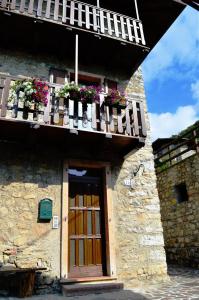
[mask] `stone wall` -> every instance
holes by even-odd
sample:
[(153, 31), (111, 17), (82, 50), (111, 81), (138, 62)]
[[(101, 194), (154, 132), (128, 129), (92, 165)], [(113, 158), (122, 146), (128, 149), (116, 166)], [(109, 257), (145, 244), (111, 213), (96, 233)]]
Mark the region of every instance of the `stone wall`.
[[(161, 280), (165, 278), (167, 271), (165, 260), (164, 244), (162, 232), (162, 226), (160, 218), (160, 211), (159, 200), (156, 185), (156, 178), (154, 168), (153, 157), (150, 138), (150, 128), (148, 116), (146, 111), (147, 137), (145, 147), (140, 149), (136, 149), (125, 158), (124, 163), (120, 166), (113, 167), (113, 199), (115, 222), (116, 226), (115, 231), (117, 250), (116, 249), (117, 265), (117, 273), (120, 279), (126, 283), (126, 286), (132, 286), (146, 279), (150, 279)], [(141, 72), (137, 71), (127, 86), (127, 91), (136, 99), (145, 102), (145, 97), (144, 86)], [(131, 188), (124, 186), (124, 180), (127, 178), (135, 180)], [(138, 169), (140, 164), (143, 164), (140, 169), (136, 177), (133, 176), (133, 171)]]
[(52, 284), (53, 280), (60, 276), (60, 229), (52, 229), (52, 223), (43, 223), (38, 220), (38, 214), (39, 200), (48, 197), (53, 200), (53, 215), (58, 215), (60, 221), (61, 207), (61, 202), (62, 166), (60, 160), (54, 160), (44, 152), (38, 152), (34, 149), (24, 149), (24, 146), (20, 146), (16, 144), (12, 144), (1, 143), (0, 150), (0, 220), (0, 259), (6, 266), (13, 265), (17, 267), (43, 267), (47, 268), (43, 277), (41, 276), (40, 280), (43, 284), (42, 288), (47, 288), (47, 284)]
[[(160, 199), (162, 220), (163, 224), (166, 252), (168, 262), (177, 263), (182, 265), (191, 266), (199, 268), (199, 156), (196, 154), (182, 161), (157, 175), (158, 183), (158, 190)], [(177, 202), (174, 186), (181, 183), (186, 183), (188, 195), (188, 201), (180, 203)]]
[[(46, 286), (51, 284), (52, 278), (60, 277), (60, 229), (52, 229), (52, 223), (41, 223), (37, 222), (38, 212), (38, 202), (41, 198), (48, 197), (53, 199), (53, 214), (60, 217), (61, 203), (62, 173), (62, 160), (55, 156), (47, 155), (44, 150), (41, 152), (15, 145), (2, 144), (0, 159), (0, 199), (1, 203), (0, 216), (2, 221), (0, 225), (0, 258), (3, 262), (23, 266), (31, 265), (48, 267), (44, 274), (43, 282), (40, 277), (40, 288), (42, 282)], [(161, 280), (166, 278), (167, 269), (166, 264), (158, 195), (157, 193), (150, 134), (149, 122), (145, 104), (146, 119), (148, 135), (145, 147), (133, 150), (125, 159), (122, 165), (112, 165), (113, 195), (113, 211), (115, 227), (116, 249), (116, 264), (118, 279), (123, 281), (128, 287), (140, 283), (147, 279)], [(0, 55), (0, 72), (13, 75), (32, 76), (48, 79), (50, 67), (65, 69), (66, 63), (58, 63), (55, 58), (37, 58), (19, 53), (15, 54), (3, 51)], [(139, 69), (130, 80), (122, 80), (108, 76), (121, 82), (120, 86), (126, 89), (129, 95), (145, 103), (145, 95), (141, 71)], [(135, 179), (132, 187), (123, 186), (126, 178), (133, 179), (133, 171), (137, 169), (141, 163), (142, 165)]]

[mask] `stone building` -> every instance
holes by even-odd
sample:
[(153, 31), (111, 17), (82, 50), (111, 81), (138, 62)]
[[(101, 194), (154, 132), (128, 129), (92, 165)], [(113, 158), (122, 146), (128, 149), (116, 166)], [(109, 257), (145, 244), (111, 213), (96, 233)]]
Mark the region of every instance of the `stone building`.
[[(86, 282), (105, 281), (121, 281), (128, 288), (147, 279), (161, 280), (166, 278), (167, 272), (156, 182), (150, 138), (150, 131), (142, 75), (139, 66), (148, 53), (184, 8), (184, 4), (172, 0), (158, 1), (154, 4), (153, 0), (135, 2), (135, 7), (130, 0), (125, 5), (111, 0), (97, 2), (89, 0), (84, 3), (76, 1), (46, 1), (0, 0), (0, 33), (1, 39), (0, 62), (0, 238), (0, 260), (3, 267), (28, 268), (45, 268), (38, 273), (37, 291), (55, 288), (60, 280), (65, 284), (82, 280)], [(99, 88), (98, 100), (84, 103), (71, 94), (62, 96), (63, 87), (74, 88), (73, 80), (76, 86), (94, 86)], [(125, 91), (126, 106), (104, 104), (117, 89), (121, 91), (119, 100)], [(34, 86), (34, 92), (27, 89), (28, 85)], [(45, 105), (37, 105), (45, 99)]]
[(199, 153), (198, 144), (199, 130), (198, 123), (188, 131), (186, 131), (185, 135), (178, 138), (174, 138), (169, 141), (164, 139), (158, 139), (153, 144), (154, 152), (156, 159), (157, 186), (159, 195), (164, 236), (166, 254), (168, 262), (188, 266), (199, 268), (199, 190)]

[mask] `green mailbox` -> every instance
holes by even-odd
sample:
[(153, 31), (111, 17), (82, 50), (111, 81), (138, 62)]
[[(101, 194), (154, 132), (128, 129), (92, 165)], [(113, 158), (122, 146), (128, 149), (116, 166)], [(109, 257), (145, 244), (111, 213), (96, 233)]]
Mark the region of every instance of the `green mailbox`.
[(43, 199), (42, 199), (39, 204), (39, 220), (51, 220), (52, 218), (52, 200), (47, 198)]

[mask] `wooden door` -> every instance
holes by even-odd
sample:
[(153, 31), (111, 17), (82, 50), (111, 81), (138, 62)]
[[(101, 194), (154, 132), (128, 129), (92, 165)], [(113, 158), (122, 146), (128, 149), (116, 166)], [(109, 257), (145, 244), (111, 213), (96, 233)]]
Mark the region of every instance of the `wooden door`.
[[(101, 276), (105, 275), (106, 264), (105, 261), (106, 253), (105, 248), (104, 219), (101, 176), (97, 170), (75, 170), (77, 175), (69, 175), (69, 252), (69, 278), (71, 278)], [(85, 172), (87, 173), (82, 176)], [(74, 169), (72, 173), (74, 174)], [(79, 177), (78, 174), (81, 174)]]

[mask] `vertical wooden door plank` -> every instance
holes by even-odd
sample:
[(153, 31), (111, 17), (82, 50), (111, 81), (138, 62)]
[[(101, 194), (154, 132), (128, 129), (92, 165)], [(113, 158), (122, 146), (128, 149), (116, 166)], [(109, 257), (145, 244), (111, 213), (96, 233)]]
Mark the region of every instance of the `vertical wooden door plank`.
[(101, 239), (96, 239), (96, 263), (97, 265), (102, 264), (102, 254), (101, 243)]
[(93, 249), (92, 253), (93, 255), (92, 256), (93, 264), (96, 265), (96, 240), (94, 237), (92, 245)]
[(93, 240), (89, 238), (87, 241), (87, 254), (88, 258), (87, 256), (88, 262), (87, 260), (88, 265), (92, 265), (93, 263)]
[(75, 242), (76, 246), (75, 244), (76, 247), (75, 248), (75, 265), (78, 266), (79, 266), (79, 239), (76, 239)]
[(79, 211), (79, 235), (82, 235), (84, 232), (84, 225), (83, 227), (84, 223), (84, 220), (83, 211)]
[(71, 235), (75, 235), (75, 210), (70, 210), (70, 207), (69, 209), (69, 226), (68, 230), (69, 232), (69, 236)]

